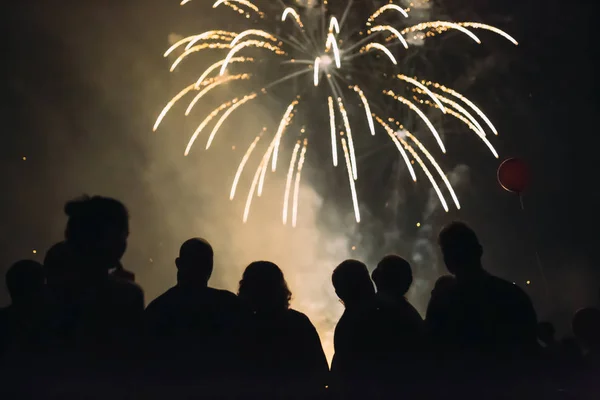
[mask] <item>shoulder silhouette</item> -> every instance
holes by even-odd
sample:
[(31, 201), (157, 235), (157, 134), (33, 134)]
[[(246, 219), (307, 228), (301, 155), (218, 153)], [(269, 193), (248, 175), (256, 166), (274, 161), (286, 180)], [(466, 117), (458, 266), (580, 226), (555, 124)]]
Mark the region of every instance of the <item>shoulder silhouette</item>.
[(243, 352), (251, 383), (258, 386), (261, 395), (274, 396), (280, 398), (311, 398), (322, 393), (327, 382), (328, 368), (327, 361), (317, 331), (309, 319), (303, 314), (290, 308), (291, 293), (279, 267), (271, 262), (260, 261), (252, 263), (246, 268), (239, 286), (239, 296), (246, 311), (246, 316), (242, 334), (244, 339)]

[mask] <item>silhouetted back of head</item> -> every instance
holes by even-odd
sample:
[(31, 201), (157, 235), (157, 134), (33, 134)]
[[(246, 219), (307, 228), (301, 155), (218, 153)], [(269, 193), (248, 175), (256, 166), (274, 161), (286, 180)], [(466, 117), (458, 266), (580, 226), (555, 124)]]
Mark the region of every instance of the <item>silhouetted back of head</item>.
[(183, 243), (180, 249), (179, 256), (176, 260), (176, 264), (178, 269), (178, 283), (186, 285), (206, 285), (212, 274), (214, 254), (211, 246), (206, 240), (199, 238), (192, 238)]
[(579, 310), (575, 315), (572, 324), (573, 332), (577, 338), (579, 340), (587, 347), (597, 348), (600, 344), (600, 309), (590, 307)]
[(375, 290), (371, 281), (368, 270), (365, 264), (356, 260), (346, 260), (336, 267), (332, 275), (332, 282), (337, 295), (347, 307), (364, 302), (370, 301), (375, 296)]
[(65, 212), (69, 218), (65, 235), (68, 243), (78, 255), (85, 257), (107, 269), (114, 268), (125, 252), (129, 230), (129, 216), (126, 208), (119, 200), (97, 196), (91, 197), (85, 196), (67, 203), (65, 207)]
[(238, 294), (241, 300), (247, 304), (254, 312), (268, 311), (279, 311), (288, 309), (292, 295), (288, 287), (281, 269), (275, 263), (264, 261), (258, 261), (250, 264), (246, 269), (240, 282)]
[(23, 260), (12, 265), (7, 272), (5, 277), (8, 290), (12, 300), (13, 304), (17, 305), (22, 304), (29, 304), (39, 300), (44, 292), (45, 276), (43, 267), (39, 262), (28, 260)]
[(377, 288), (378, 292), (384, 293), (388, 293), (395, 296), (404, 296), (408, 291), (413, 281), (412, 269), (408, 261), (397, 255), (388, 255), (379, 262), (372, 274), (372, 279)]
[(75, 271), (75, 262), (70, 248), (67, 243), (63, 241), (56, 244), (49, 249), (46, 254), (44, 260), (44, 266), (47, 282), (49, 286), (63, 285)]
[(480, 270), (481, 266), (481, 258), (483, 251), (475, 232), (467, 225), (461, 222), (454, 222), (443, 228), (439, 235), (439, 243), (444, 259), (446, 266), (451, 273), (458, 276), (465, 276)]

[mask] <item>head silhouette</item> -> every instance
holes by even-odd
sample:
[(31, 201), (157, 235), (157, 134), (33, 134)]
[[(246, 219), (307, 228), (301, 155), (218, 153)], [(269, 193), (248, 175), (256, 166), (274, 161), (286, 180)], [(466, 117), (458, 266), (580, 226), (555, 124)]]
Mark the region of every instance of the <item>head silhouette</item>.
[(178, 284), (183, 285), (202, 286), (206, 286), (212, 274), (213, 268), (213, 261), (214, 255), (212, 247), (206, 240), (199, 238), (192, 238), (183, 243), (180, 249), (179, 256), (175, 261), (178, 271), (177, 276)]
[(475, 233), (469, 226), (461, 222), (454, 222), (443, 228), (439, 235), (439, 244), (443, 255), (444, 261), (449, 271), (459, 279), (465, 278), (477, 273), (481, 270), (481, 259), (483, 250)]
[(49, 249), (46, 254), (44, 260), (44, 267), (46, 275), (47, 284), (51, 287), (63, 287), (72, 279), (75, 272), (75, 262), (70, 248), (67, 243), (63, 241), (56, 244)]
[(92, 266), (107, 270), (117, 266), (126, 249), (129, 232), (129, 216), (126, 208), (119, 200), (97, 196), (91, 197), (85, 196), (65, 204), (65, 212), (69, 218), (65, 234), (66, 240), (77, 256), (83, 258), (88, 266)]
[(269, 311), (282, 311), (288, 309), (292, 295), (288, 287), (281, 269), (275, 263), (264, 261), (258, 261), (250, 264), (243, 273), (242, 279), (239, 284), (239, 289), (238, 294), (241, 300), (249, 306), (254, 312)]
[(586, 347), (596, 349), (600, 347), (600, 311), (598, 308), (585, 308), (577, 311), (572, 322), (572, 326), (573, 332), (578, 340)]
[(372, 279), (377, 288), (378, 292), (398, 297), (404, 296), (408, 292), (413, 281), (412, 269), (408, 261), (396, 255), (388, 255), (379, 262), (372, 274)]
[(337, 295), (346, 307), (352, 307), (359, 304), (370, 301), (375, 295), (375, 290), (371, 281), (368, 270), (365, 264), (356, 260), (346, 260), (336, 267), (332, 275), (332, 282)]
[(7, 272), (5, 277), (6, 281), (6, 285), (12, 300), (14, 306), (34, 304), (40, 300), (44, 292), (45, 282), (45, 276), (43, 267), (39, 262), (28, 260), (23, 260), (12, 265)]

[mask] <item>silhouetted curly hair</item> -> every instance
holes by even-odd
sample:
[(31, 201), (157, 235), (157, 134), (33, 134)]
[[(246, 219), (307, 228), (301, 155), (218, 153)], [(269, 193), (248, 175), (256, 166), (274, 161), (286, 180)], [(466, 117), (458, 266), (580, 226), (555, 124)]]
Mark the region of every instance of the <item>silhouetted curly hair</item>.
[(242, 279), (239, 284), (238, 294), (241, 300), (249, 306), (254, 311), (262, 311), (285, 310), (289, 309), (292, 294), (288, 287), (281, 269), (274, 263), (265, 261), (258, 261), (250, 264), (243, 273)]

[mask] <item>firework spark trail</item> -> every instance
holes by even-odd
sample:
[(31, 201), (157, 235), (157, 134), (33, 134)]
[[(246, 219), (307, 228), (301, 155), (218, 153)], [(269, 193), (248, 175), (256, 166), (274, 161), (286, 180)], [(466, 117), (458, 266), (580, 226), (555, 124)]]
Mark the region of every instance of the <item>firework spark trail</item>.
[(207, 142), (206, 149), (209, 149), (214, 138), (217, 133), (222, 125), (233, 112), (238, 108), (257, 97), (257, 93), (253, 93), (248, 95), (243, 98), (238, 102), (228, 109), (218, 122), (216, 124), (211, 133)]
[(341, 98), (338, 98), (338, 107), (343, 119), (344, 124), (348, 141), (348, 145), (350, 153), (350, 157), (352, 168), (352, 172), (354, 180), (357, 180), (358, 176), (357, 175), (357, 165), (354, 145), (353, 140), (351, 127), (347, 112), (345, 108)]
[(300, 141), (298, 141), (295, 146), (292, 155), (289, 168), (287, 177), (284, 197), (283, 210), (283, 224), (285, 225), (287, 224), (289, 201), (292, 180), (293, 179), (294, 167), (296, 166), (296, 162), (299, 150), (301, 145)]
[(168, 112), (174, 105), (178, 101), (191, 91), (195, 89), (195, 84), (192, 84), (184, 89), (169, 101), (162, 111), (157, 119), (153, 128), (153, 131), (156, 131), (164, 118)]
[(314, 66), (314, 85), (316, 88), (319, 84), (320, 70), (319, 71), (321, 59), (322, 58), (318, 57), (315, 59)]
[[(470, 112), (469, 113), (466, 109), (456, 102), (444, 96), (440, 95), (436, 93), (434, 97), (438, 99), (454, 108), (457, 111), (463, 114), (466, 118), (470, 120), (473, 125), (479, 130), (482, 136), (486, 136), (485, 130), (483, 128)], [(439, 107), (439, 103), (435, 102), (437, 103)]]
[(430, 91), (427, 87), (416, 80), (405, 75), (401, 74), (400, 73), (397, 77), (398, 79), (403, 80), (419, 88), (425, 92), (439, 107), (442, 112), (446, 114), (446, 110), (442, 103), (441, 103), (439, 99), (437, 99), (433, 92)]
[(348, 149), (345, 138), (342, 138), (341, 140), (348, 172), (349, 182), (351, 191), (354, 210), (357, 223), (360, 223), (361, 218), (360, 217), (360, 212), (359, 208), (354, 179), (353, 179), (351, 162), (350, 159)]
[(399, 141), (393, 129), (379, 117), (375, 115), (375, 117), (378, 122), (386, 131), (391, 139), (394, 143), (401, 154), (406, 164), (410, 174), (415, 183), (417, 179), (414, 169), (406, 152)]
[(381, 51), (385, 53), (387, 57), (391, 60), (394, 65), (397, 65), (397, 61), (393, 55), (388, 48), (379, 43), (369, 43), (369, 44), (362, 48), (360, 52), (360, 53), (364, 53), (368, 52), (373, 49), (376, 49)]
[[(256, 12), (260, 12), (260, 9), (255, 5), (249, 1), (247, 0), (217, 0), (213, 5), (212, 7), (215, 8), (222, 4), (227, 5), (228, 2), (235, 2), (241, 4), (250, 8), (254, 11)], [(188, 0), (186, 1), (190, 1), (192, 0)]]
[(446, 21), (434, 21), (432, 22), (426, 22), (415, 25), (404, 29), (401, 33), (405, 35), (409, 33), (431, 29), (445, 28), (446, 29), (454, 29), (459, 31), (467, 35), (477, 43), (482, 44), (479, 38), (469, 30), (458, 24)]
[(278, 130), (276, 134), (275, 139), (274, 151), (272, 161), (272, 172), (276, 171), (279, 150), (281, 139), (287, 127), (290, 124), (293, 117), (293, 111), (297, 104), (298, 104), (298, 100), (294, 100), (288, 107), (281, 120)]
[[(196, 83), (196, 89), (198, 89), (211, 72), (220, 67), (225, 63), (225, 60), (222, 60), (215, 63), (205, 70)], [(253, 62), (254, 59), (246, 57), (233, 57), (228, 63), (236, 63)]]
[(437, 131), (431, 122), (419, 108), (415, 104), (401, 96), (396, 95), (393, 91), (389, 90), (391, 91), (383, 92), (409, 107), (419, 115), (429, 128), (433, 134), (441, 149), (443, 153), (447, 153), (445, 147)]
[[(497, 152), (491, 143), (487, 138), (484, 133), (481, 133), (477, 127), (467, 118), (461, 114), (457, 112), (452, 109), (447, 109), (447, 114), (451, 115), (458, 119), (470, 128), (474, 132), (476, 133), (479, 138), (483, 141), (493, 154), (495, 158), (500, 158)], [(436, 107), (436, 105), (427, 100), (422, 102), (432, 107)]]
[(245, 80), (250, 79), (250, 74), (239, 74), (241, 75), (228, 76), (224, 77), (220, 77), (220, 79), (216, 79), (205, 87), (190, 103), (185, 113), (187, 117), (198, 101), (205, 95), (213, 89), (223, 84), (227, 83), (231, 81), (240, 80)]
[[(182, 39), (178, 41), (169, 48), (163, 55), (166, 59), (172, 52), (184, 43), (191, 42), (197, 39), (200, 40), (215, 38), (231, 37), (231, 38), (235, 37), (236, 33), (234, 32), (219, 30), (211, 30), (213, 31), (208, 31), (198, 35), (193, 35)], [(187, 45), (185, 50), (188, 50)]]
[(189, 55), (196, 52), (207, 49), (229, 49), (230, 45), (227, 43), (206, 43), (199, 45), (195, 46), (187, 50), (178, 57), (172, 65), (169, 72), (173, 72), (182, 61)]
[(422, 160), (413, 148), (403, 139), (399, 138), (401, 142), (410, 153), (420, 166), (421, 168), (427, 176), (430, 181), (440, 200), (445, 211), (448, 212), (449, 210), (447, 203), (437, 183), (429, 170)]
[(466, 27), (477, 29), (487, 30), (495, 33), (502, 36), (511, 42), (515, 45), (519, 44), (514, 38), (507, 33), (499, 29), (489, 25), (485, 24), (478, 23), (472, 22), (462, 22), (457, 24)]
[(293, 204), (292, 219), (292, 226), (296, 228), (298, 212), (299, 196), (301, 177), (303, 166), (305, 161), (305, 157), (307, 149), (308, 142), (305, 138), (303, 147), (298, 164), (295, 184)]
[(259, 134), (255, 139), (249, 147), (242, 160), (240, 164), (236, 173), (230, 194), (230, 200), (234, 199), (237, 187), (242, 173), (248, 160), (255, 148), (261, 137)]
[(332, 145), (332, 156), (334, 168), (338, 166), (337, 140), (336, 141), (337, 136), (336, 127), (335, 114), (333, 98), (329, 96), (328, 101), (330, 120), (331, 139)]
[(370, 107), (368, 100), (361, 89), (356, 84), (353, 88), (355, 92), (357, 92), (363, 103), (367, 117), (367, 119), (372, 136), (375, 136), (375, 130), (372, 113)]
[[(231, 42), (234, 37), (237, 36), (235, 32), (224, 31), (221, 33), (214, 33), (210, 35), (206, 35), (205, 33), (199, 35), (191, 40), (185, 48), (186, 51), (193, 47), (197, 43), (202, 41), (211, 40), (221, 40), (227, 43)], [(212, 32), (218, 32), (217, 30)]]
[(392, 10), (396, 11), (402, 14), (405, 18), (409, 17), (407, 12), (404, 9), (397, 5), (393, 4), (387, 4), (380, 8), (373, 14), (369, 17), (367, 22), (367, 26), (370, 26), (376, 18), (378, 18), (381, 14), (385, 12), (385, 11)]
[(333, 34), (334, 33), (329, 33), (327, 38), (326, 47), (326, 51), (329, 51), (329, 49), (333, 48), (334, 57), (337, 69), (341, 68), (341, 60), (340, 53), (336, 38)]
[(498, 132), (492, 123), (486, 115), (472, 102), (467, 98), (458, 92), (452, 89), (446, 87), (438, 83), (429, 81), (425, 83), (428, 87), (429, 86), (433, 85), (434, 87), (459, 99), (469, 106), (473, 110), (483, 119), (490, 128), (495, 135), (498, 135)]
[(236, 46), (241, 39), (248, 36), (259, 36), (272, 41), (277, 41), (277, 38), (273, 35), (263, 30), (255, 29), (250, 29), (245, 31), (244, 31), (237, 35), (230, 44), (232, 47)]
[(279, 55), (286, 54), (279, 47), (263, 41), (253, 40), (249, 40), (240, 43), (233, 47), (226, 57), (224, 62), (220, 71), (220, 75), (224, 75), (228, 65), (230, 61), (235, 54), (240, 51), (246, 47), (256, 47), (266, 49), (271, 51)]
[(371, 34), (371, 32), (383, 32), (387, 31), (393, 34), (403, 45), (407, 50), (408, 48), (408, 44), (404, 37), (403, 36), (398, 30), (391, 26), (387, 25), (381, 25), (374, 27), (369, 30), (368, 33)]
[(269, 146), (264, 156), (266, 159), (261, 168), (262, 168), (260, 175), (260, 177), (258, 189), (258, 196), (261, 197), (263, 191), (266, 174), (268, 167), (268, 162), (273, 152), (274, 147), (275, 143), (275, 139), (274, 139)]
[(434, 158), (420, 141), (413, 135), (408, 131), (404, 129), (403, 133), (414, 142), (421, 151), (428, 159), (434, 167), (444, 182), (458, 210), (462, 209), (461, 208), (458, 198), (451, 184), (446, 176), (444, 172)]
[(289, 15), (293, 15), (292, 16), (299, 27), (303, 30), (304, 26), (300, 17), (298, 13), (293, 8), (289, 7), (284, 10), (284, 11), (282, 15), (281, 22), (285, 22), (288, 16)]
[(211, 112), (203, 121), (196, 130), (190, 139), (186, 148), (184, 155), (187, 156), (191, 149), (198, 136), (209, 123), (213, 119), (222, 111), (230, 107), (239, 101), (238, 97), (231, 100), (222, 104)]
[(245, 207), (243, 218), (243, 223), (247, 222), (253, 198), (261, 171), (266, 162), (264, 156), (256, 171), (249, 191)]
[(340, 32), (340, 27), (337, 19), (335, 16), (331, 18), (329, 28), (329, 33), (331, 33), (335, 32), (335, 34), (339, 34)]

